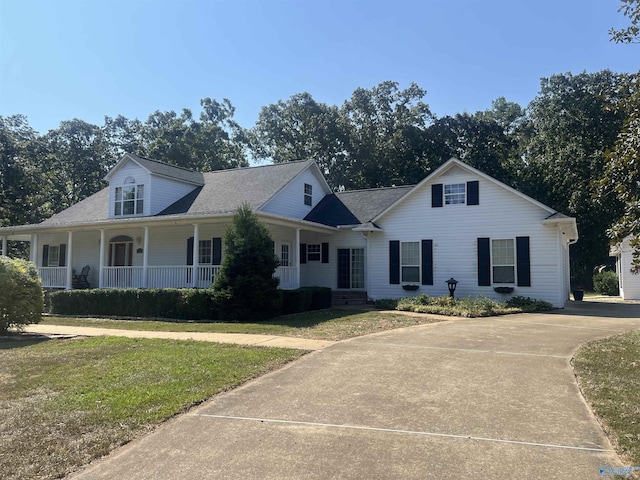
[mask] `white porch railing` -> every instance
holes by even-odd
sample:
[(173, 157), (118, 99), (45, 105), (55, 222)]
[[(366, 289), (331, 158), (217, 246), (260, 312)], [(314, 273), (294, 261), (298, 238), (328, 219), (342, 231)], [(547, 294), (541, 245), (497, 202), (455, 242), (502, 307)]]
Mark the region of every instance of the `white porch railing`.
[(66, 288), (67, 267), (40, 267), (38, 269), (40, 277), (42, 281), (42, 287), (49, 288)]
[[(209, 288), (220, 270), (219, 266), (206, 265), (197, 267), (196, 280), (193, 282), (193, 266), (148, 266), (147, 271), (147, 277), (146, 288)], [(103, 288), (141, 288), (145, 287), (143, 267), (103, 267)]]
[(297, 280), (297, 267), (278, 267), (275, 272), (274, 276), (280, 279), (279, 289), (288, 290), (295, 289), (299, 287)]

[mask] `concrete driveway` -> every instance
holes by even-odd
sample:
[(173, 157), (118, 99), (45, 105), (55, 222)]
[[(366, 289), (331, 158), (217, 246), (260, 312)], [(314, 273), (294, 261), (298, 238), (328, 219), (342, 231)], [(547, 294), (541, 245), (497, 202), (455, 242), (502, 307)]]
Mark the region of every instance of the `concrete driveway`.
[(80, 479), (177, 479), (388, 478), (445, 479), (478, 478), (579, 479), (600, 478), (600, 466), (623, 466), (579, 393), (569, 361), (575, 349), (586, 341), (640, 328), (640, 306), (586, 302), (549, 314), (531, 314), (481, 319), (464, 319), (385, 332), (334, 344), (279, 370), (215, 398), (191, 412), (174, 419), (147, 436), (129, 444), (73, 476)]

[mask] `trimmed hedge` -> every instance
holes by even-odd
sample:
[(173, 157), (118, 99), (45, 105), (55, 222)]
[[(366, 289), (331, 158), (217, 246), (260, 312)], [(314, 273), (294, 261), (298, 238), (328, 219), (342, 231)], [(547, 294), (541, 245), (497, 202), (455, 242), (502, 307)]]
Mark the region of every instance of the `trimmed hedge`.
[(52, 313), (74, 315), (126, 316), (137, 317), (154, 317), (180, 319), (186, 320), (217, 319), (218, 315), (214, 299), (216, 293), (210, 289), (90, 289), (84, 290), (59, 291), (51, 294)]
[(331, 307), (331, 289), (327, 287), (302, 287), (295, 290), (282, 290), (283, 295), (282, 314), (289, 314), (298, 313), (306, 311), (323, 309)]
[[(64, 315), (84, 315), (168, 318), (182, 320), (217, 320), (255, 322), (255, 315), (249, 315), (245, 318), (239, 318), (235, 311), (230, 311), (232, 303), (227, 293), (209, 289), (90, 289), (88, 290), (74, 290), (53, 292), (50, 296), (52, 313)], [(282, 313), (287, 314), (327, 308), (331, 307), (331, 289), (324, 287), (304, 287), (299, 289), (278, 291), (283, 296)]]

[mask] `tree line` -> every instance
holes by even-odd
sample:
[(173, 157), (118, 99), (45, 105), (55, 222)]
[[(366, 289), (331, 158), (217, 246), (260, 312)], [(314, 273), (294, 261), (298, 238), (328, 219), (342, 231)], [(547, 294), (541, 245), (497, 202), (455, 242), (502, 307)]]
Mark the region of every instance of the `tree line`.
[(233, 120), (234, 108), (229, 100), (202, 99), (198, 118), (190, 110), (154, 112), (145, 120), (106, 117), (102, 126), (75, 119), (61, 122), (60, 127), (43, 134), (36, 133), (23, 115), (0, 117), (0, 226), (39, 222), (105, 187), (104, 176), (125, 151), (183, 167), (204, 171), (248, 166), (250, 161), (283, 162), (314, 158), (335, 190), (416, 184), (453, 156), (563, 213), (577, 217), (581, 238), (572, 251), (573, 269), (587, 284), (594, 266), (609, 262), (607, 232), (616, 239), (637, 229), (640, 170), (638, 163), (638, 74), (620, 74), (605, 70), (596, 73), (560, 74), (542, 79), (540, 91), (526, 108), (500, 97), (489, 110), (436, 117), (425, 101), (426, 91), (414, 83), (403, 89), (396, 82), (386, 81), (372, 88), (359, 88), (340, 106), (318, 102), (307, 92), (262, 108), (254, 127), (246, 129)]

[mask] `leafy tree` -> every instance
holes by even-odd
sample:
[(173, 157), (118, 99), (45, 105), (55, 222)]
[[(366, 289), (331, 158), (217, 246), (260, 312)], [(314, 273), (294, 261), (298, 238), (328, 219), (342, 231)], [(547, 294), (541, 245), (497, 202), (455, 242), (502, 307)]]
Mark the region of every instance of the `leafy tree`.
[(341, 108), (341, 113), (347, 126), (348, 139), (346, 147), (348, 152), (344, 188), (368, 188), (400, 184), (419, 182), (432, 167), (427, 156), (425, 139), (427, 126), (434, 118), (428, 105), (422, 101), (427, 92), (414, 83), (404, 90), (400, 90), (397, 82), (385, 81), (371, 89), (357, 88)]
[(224, 238), (225, 250), (221, 268), (214, 285), (218, 298), (222, 302), (221, 315), (226, 319), (238, 321), (260, 320), (272, 317), (278, 314), (281, 306), (281, 294), (278, 289), (279, 279), (274, 277), (274, 273), (280, 262), (274, 253), (273, 241), (265, 224), (261, 223), (248, 205), (244, 205), (236, 211), (231, 225), (227, 228)]
[(105, 187), (104, 177), (117, 159), (112, 158), (109, 154), (108, 144), (101, 128), (78, 119), (61, 122), (58, 129), (51, 130), (42, 137), (42, 148), (37, 154), (41, 169), (46, 172), (47, 187), (50, 193), (51, 211), (55, 213), (62, 210), (95, 193)]
[(640, 43), (640, 4), (638, 0), (621, 0), (621, 5), (618, 10), (618, 12), (622, 12), (629, 20), (631, 24), (626, 28), (618, 30), (612, 28), (609, 32), (611, 36), (611, 40), (617, 43)]
[(25, 224), (41, 221), (47, 212), (42, 210), (42, 204), (47, 193), (43, 186), (42, 173), (35, 160), (39, 138), (37, 134), (28, 124), (26, 117), (19, 115), (5, 117), (0, 116), (0, 226)]
[(624, 119), (624, 114), (610, 107), (620, 101), (621, 76), (605, 70), (597, 73), (561, 74), (542, 79), (540, 94), (529, 104), (527, 117), (522, 126), (521, 150), (525, 161), (522, 173), (522, 187), (524, 192), (561, 212), (576, 216), (581, 238), (572, 250), (572, 269), (586, 285), (590, 282), (593, 266), (608, 262), (608, 241), (605, 234), (612, 216), (616, 216), (621, 209), (620, 203), (612, 198), (602, 199), (591, 179), (601, 176), (606, 166), (606, 152), (613, 148)]
[(30, 324), (40, 322), (44, 304), (41, 282), (36, 268), (32, 263), (21, 259), (12, 259), (0, 256), (0, 334), (5, 334), (10, 327), (15, 326), (20, 327)]
[(631, 246), (633, 250), (633, 258), (632, 271), (640, 274), (640, 164), (639, 160), (640, 154), (640, 71), (636, 74), (626, 76), (623, 89), (630, 94), (625, 100), (619, 104), (619, 108), (625, 112), (626, 118), (622, 129), (618, 136), (613, 150), (608, 156), (607, 166), (599, 183), (602, 198), (613, 197), (623, 203), (625, 209), (613, 224), (608, 232), (609, 237), (616, 242), (621, 242), (626, 236), (631, 235)]
[(344, 185), (347, 181), (344, 167), (348, 153), (345, 148), (347, 138), (345, 125), (337, 107), (316, 102), (309, 93), (301, 93), (292, 96), (286, 101), (280, 101), (262, 108), (257, 121), (250, 133), (252, 151), (255, 158), (281, 162), (312, 159), (316, 161), (331, 185), (336, 186)]

